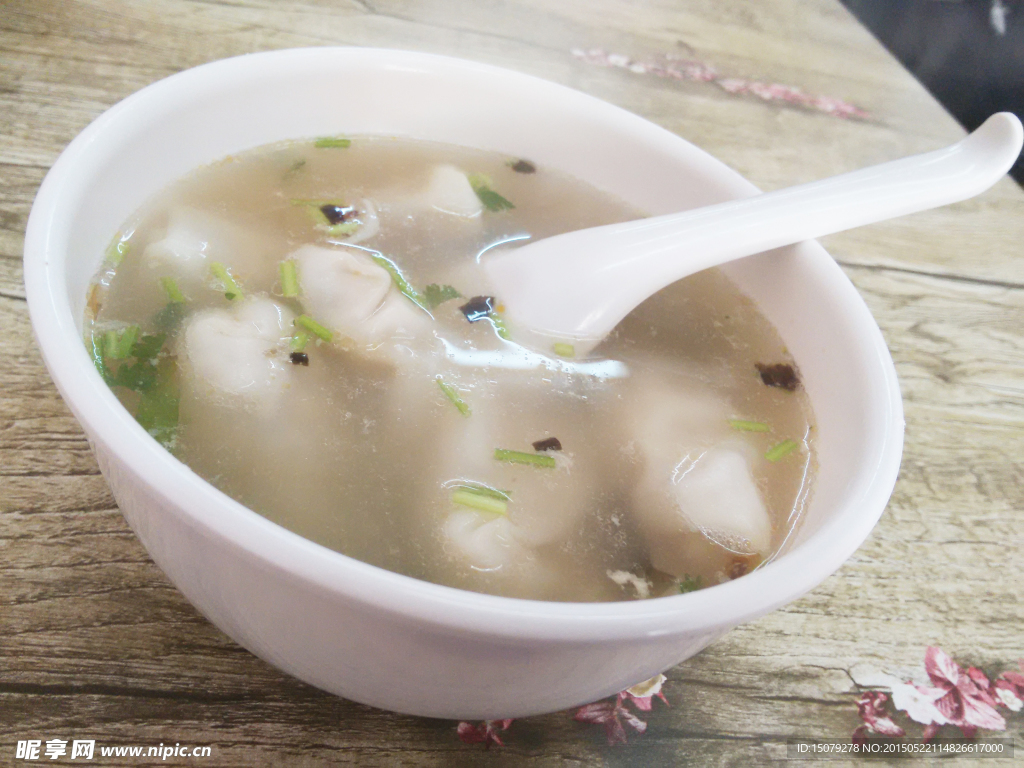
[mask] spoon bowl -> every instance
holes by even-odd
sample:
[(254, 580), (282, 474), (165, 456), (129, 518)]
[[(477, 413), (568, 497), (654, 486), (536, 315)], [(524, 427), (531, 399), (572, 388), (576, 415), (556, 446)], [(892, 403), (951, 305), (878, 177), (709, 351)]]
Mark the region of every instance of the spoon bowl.
[(806, 184), (678, 213), (575, 231), (491, 254), (481, 262), (494, 293), (505, 307), (507, 321), (518, 342), (550, 351), (555, 344), (571, 344), (576, 355), (585, 354), (645, 299), (670, 284), (698, 271), (779, 247), (967, 199), (987, 190), (1009, 170), (1021, 152), (1024, 130), (1015, 114), (1004, 112), (993, 115), (969, 136), (951, 146)]

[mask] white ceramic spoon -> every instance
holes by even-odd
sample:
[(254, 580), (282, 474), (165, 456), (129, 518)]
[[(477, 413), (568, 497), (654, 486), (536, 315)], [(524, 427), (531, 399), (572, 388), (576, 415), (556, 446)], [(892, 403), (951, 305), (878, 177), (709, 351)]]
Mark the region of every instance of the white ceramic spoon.
[(530, 346), (549, 350), (558, 342), (574, 344), (577, 357), (585, 353), (603, 338), (638, 304), (665, 286), (698, 271), (733, 260), (794, 243), (967, 199), (989, 188), (1008, 171), (1020, 153), (1024, 134), (1020, 121), (1011, 113), (996, 113), (966, 138), (944, 149), (781, 190), (678, 213), (566, 233), (485, 257), (482, 264), (515, 339)]

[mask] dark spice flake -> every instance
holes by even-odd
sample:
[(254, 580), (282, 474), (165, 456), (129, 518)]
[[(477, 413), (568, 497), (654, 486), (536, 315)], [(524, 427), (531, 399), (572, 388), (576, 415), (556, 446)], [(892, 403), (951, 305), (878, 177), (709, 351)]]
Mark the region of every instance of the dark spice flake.
[(530, 162), (524, 159), (519, 159), (510, 164), (512, 170), (518, 173), (531, 174), (536, 171), (536, 166)]
[(354, 207), (348, 206), (341, 206), (331, 203), (323, 205), (319, 208), (331, 226), (345, 222), (348, 216), (354, 212)]
[(290, 361), (294, 364), (308, 366), (309, 364), (309, 358), (307, 353), (301, 352), (290, 352)]
[(470, 323), (476, 322), (489, 316), (494, 310), (494, 298), (489, 296), (479, 296), (471, 298), (466, 304), (459, 307)]
[(768, 386), (781, 388), (790, 392), (795, 391), (799, 386), (800, 380), (793, 366), (784, 363), (770, 364), (756, 363), (755, 366), (759, 373), (764, 384)]
[(539, 452), (549, 450), (562, 451), (562, 445), (557, 437), (550, 437), (532, 443), (534, 450)]

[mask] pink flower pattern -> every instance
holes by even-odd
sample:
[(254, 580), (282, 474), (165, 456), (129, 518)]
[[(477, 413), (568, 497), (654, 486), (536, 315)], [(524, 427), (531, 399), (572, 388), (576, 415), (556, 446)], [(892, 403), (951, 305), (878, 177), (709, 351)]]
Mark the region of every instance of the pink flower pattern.
[[(1005, 730), (1006, 724), (1004, 718), (996, 711), (997, 701), (989, 692), (990, 682), (979, 669), (971, 668), (966, 672), (942, 650), (936, 647), (928, 647), (925, 656), (925, 668), (934, 686), (947, 692), (935, 701), (935, 706), (947, 719), (950, 723), (960, 728), (966, 738), (972, 738), (979, 727), (991, 730)], [(936, 725), (930, 735), (939, 729)]]
[[(963, 668), (940, 648), (932, 646), (926, 649), (924, 664), (931, 685), (900, 682), (899, 678), (883, 675), (875, 682), (891, 688), (893, 708), (923, 726), (922, 739), (926, 742), (935, 737), (943, 725), (953, 725), (960, 729), (966, 739), (973, 738), (979, 729), (999, 731), (1006, 729), (1006, 720), (998, 710), (1001, 706), (1013, 712), (1024, 712), (1024, 658), (1018, 661), (1019, 670), (1007, 670), (992, 680), (978, 667)], [(661, 689), (666, 681), (665, 675), (658, 675), (621, 691), (612, 699), (584, 705), (575, 712), (574, 719), (579, 722), (602, 726), (609, 746), (627, 745), (628, 726), (639, 735), (647, 732), (648, 724), (626, 705), (630, 704), (639, 712), (651, 712), (655, 697), (669, 705)], [(891, 696), (881, 691), (864, 691), (855, 703), (862, 724), (853, 731), (852, 742), (863, 745), (872, 734), (891, 738), (903, 738), (907, 732), (894, 719), (888, 705)], [(514, 719), (484, 720), (478, 724), (460, 721), (455, 732), (463, 743), (505, 746), (500, 734), (508, 731)]]
[(505, 746), (498, 734), (498, 730), (505, 731), (511, 726), (513, 719), (503, 719), (501, 720), (486, 720), (477, 725), (464, 721), (460, 722), (457, 727), (457, 735), (459, 739), (468, 744), (483, 743), (486, 750), (493, 743), (499, 746)]
[(853, 743), (862, 744), (866, 742), (868, 732), (893, 737), (901, 737), (905, 735), (905, 731), (892, 720), (885, 704), (889, 697), (885, 693), (874, 691), (869, 691), (862, 694), (857, 702), (858, 712), (864, 723), (855, 730), (853, 736)]
[(689, 60), (670, 54), (658, 54), (645, 59), (634, 59), (624, 54), (608, 53), (600, 49), (572, 49), (572, 55), (592, 65), (625, 69), (632, 73), (679, 80), (714, 83), (728, 93), (736, 95), (751, 95), (766, 101), (779, 101), (814, 110), (840, 118), (867, 118), (869, 113), (855, 105), (838, 98), (808, 94), (794, 86), (756, 81), (746, 79), (720, 76), (714, 68), (702, 62)]
[[(941, 649), (933, 646), (927, 648), (924, 661), (925, 670), (932, 686), (892, 681), (893, 703), (897, 710), (905, 712), (911, 719), (925, 725), (921, 736), (924, 742), (930, 741), (946, 723), (960, 729), (965, 738), (973, 738), (979, 728), (998, 731), (1006, 730), (1006, 719), (997, 711), (1000, 706), (1015, 712), (1024, 710), (1024, 674), (1012, 670), (1003, 673), (993, 682), (977, 667), (963, 668)], [(855, 730), (852, 738), (855, 743), (863, 743), (868, 732), (903, 736), (903, 731), (888, 715), (884, 707), (886, 694), (876, 691), (867, 691), (858, 699), (858, 712), (864, 724)], [(1024, 672), (1024, 659), (1017, 664)]]
[(647, 730), (647, 723), (638, 717), (624, 705), (630, 701), (638, 711), (649, 712), (653, 707), (653, 700), (656, 696), (668, 706), (668, 701), (661, 690), (667, 678), (660, 674), (619, 692), (613, 702), (606, 701), (589, 704), (579, 708), (573, 718), (580, 722), (603, 725), (608, 745), (624, 745), (628, 742), (624, 723), (641, 735)]
[(589, 704), (582, 707), (574, 714), (574, 719), (580, 722), (603, 725), (608, 745), (625, 745), (628, 741), (623, 721), (639, 734), (645, 733), (647, 727), (647, 723), (628, 710), (623, 703), (626, 697), (624, 692), (617, 695), (614, 702), (601, 702)]

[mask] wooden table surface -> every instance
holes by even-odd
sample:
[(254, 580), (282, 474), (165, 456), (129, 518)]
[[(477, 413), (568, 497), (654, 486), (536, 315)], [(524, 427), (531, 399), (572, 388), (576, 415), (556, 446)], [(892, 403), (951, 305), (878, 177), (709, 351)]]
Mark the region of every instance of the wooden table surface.
[[(151, 0), (3, 0), (0, 4), (0, 620), (0, 764), (14, 764), (16, 740), (90, 738), (101, 744), (212, 744), (212, 757), (185, 762), (204, 765), (357, 765), (755, 764), (784, 763), (786, 738), (846, 739), (860, 722), (854, 703), (867, 670), (920, 670), (925, 647), (935, 645), (994, 674), (1024, 656), (1022, 533), (1024, 430), (1024, 193), (1008, 178), (974, 201), (833, 237), (824, 241), (868, 302), (890, 345), (903, 388), (907, 425), (902, 473), (887, 511), (869, 539), (840, 571), (803, 599), (729, 635), (667, 674), (668, 708), (656, 701), (647, 732), (618, 747), (607, 747), (601, 728), (576, 722), (567, 712), (515, 721), (499, 749), (461, 743), (453, 723), (396, 715), (338, 699), (289, 678), (235, 645), (196, 612), (158, 570), (123, 522), (83, 434), (49, 380), (31, 333), (22, 284), (21, 251), (29, 207), (44, 174), (67, 143), (98, 114), (127, 95), (178, 70), (244, 52), (296, 46), (369, 45), (439, 52), (501, 65), (567, 84), (636, 112), (698, 144), (767, 190), (946, 145), (964, 132), (835, 0), (603, 0), (556, 3), (539, 0), (304, 0)], [(779, 84), (853, 105), (853, 117), (836, 114), (835, 100), (799, 104), (792, 91), (757, 84)], [(1003, 712), (1021, 750), (1024, 714)], [(701, 63), (714, 72), (666, 60), (667, 54)]]

